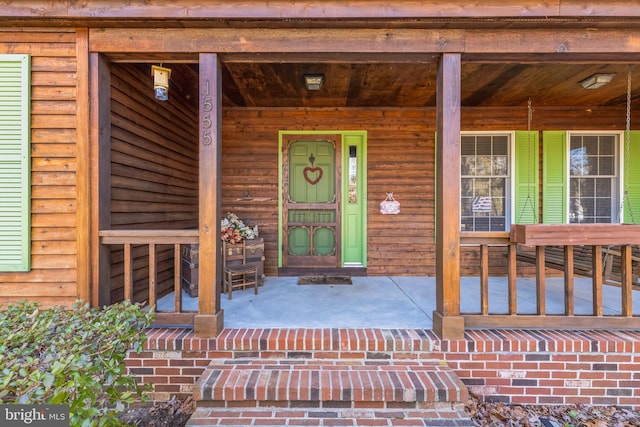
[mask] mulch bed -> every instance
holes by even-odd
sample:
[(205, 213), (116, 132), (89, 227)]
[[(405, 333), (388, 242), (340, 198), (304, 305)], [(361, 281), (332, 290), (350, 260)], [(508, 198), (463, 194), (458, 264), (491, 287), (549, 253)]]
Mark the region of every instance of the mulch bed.
[(547, 405), (539, 406), (480, 402), (476, 397), (472, 395), (466, 408), (476, 426), (491, 427), (515, 426), (520, 427), (619, 427), (640, 426), (640, 411), (632, 411), (628, 409), (612, 406), (605, 407), (599, 406), (575, 405)]
[[(479, 401), (476, 396), (472, 396), (467, 404), (466, 409), (476, 426), (483, 427), (629, 427), (640, 427), (640, 412), (613, 406), (608, 407), (580, 405), (560, 405), (546, 406), (524, 405), (484, 402)], [(174, 399), (168, 402), (157, 404), (151, 407), (132, 409), (123, 414), (120, 418), (123, 422), (139, 427), (184, 427), (195, 408), (192, 400), (181, 401)]]
[(119, 417), (123, 424), (141, 427), (184, 427), (194, 411), (194, 406), (193, 401), (189, 399), (182, 401), (178, 400), (174, 397), (171, 401), (156, 404), (150, 407), (143, 407), (130, 409)]

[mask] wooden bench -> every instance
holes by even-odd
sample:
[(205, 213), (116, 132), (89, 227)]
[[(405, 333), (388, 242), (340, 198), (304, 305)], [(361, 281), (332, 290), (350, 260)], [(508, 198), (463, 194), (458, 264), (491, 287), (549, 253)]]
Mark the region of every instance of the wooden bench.
[[(619, 246), (602, 247), (603, 259), (603, 283), (616, 286), (620, 286), (621, 282), (621, 251)], [(592, 246), (574, 246), (574, 273), (586, 277), (591, 277), (593, 269), (592, 262)], [(564, 271), (565, 266), (563, 246), (545, 246), (545, 267)], [(632, 280), (634, 287), (640, 287), (639, 279), (640, 267), (640, 247), (632, 246)], [(518, 247), (516, 256), (517, 260), (534, 264), (536, 263), (536, 256), (534, 248), (526, 249), (522, 247)]]

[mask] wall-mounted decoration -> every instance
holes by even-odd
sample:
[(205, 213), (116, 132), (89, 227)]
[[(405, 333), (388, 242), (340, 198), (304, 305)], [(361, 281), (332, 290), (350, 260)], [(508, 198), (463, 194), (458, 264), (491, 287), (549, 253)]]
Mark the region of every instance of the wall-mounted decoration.
[(321, 167), (314, 167), (315, 158), (312, 152), (309, 159), (312, 167), (304, 167), (303, 174), (305, 179), (309, 184), (314, 185), (319, 182), (323, 175), (323, 171)]
[(380, 212), (383, 214), (400, 214), (400, 203), (393, 198), (393, 193), (386, 193), (386, 199), (380, 203)]

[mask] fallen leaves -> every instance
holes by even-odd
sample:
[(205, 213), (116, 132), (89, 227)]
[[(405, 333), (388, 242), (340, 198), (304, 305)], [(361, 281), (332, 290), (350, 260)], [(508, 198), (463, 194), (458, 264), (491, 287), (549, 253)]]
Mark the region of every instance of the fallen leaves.
[(600, 406), (576, 405), (544, 405), (538, 406), (530, 405), (507, 404), (500, 402), (483, 402), (476, 396), (472, 395), (466, 408), (476, 426), (489, 427), (536, 427), (543, 426), (576, 427), (640, 427), (640, 412), (613, 406), (606, 407)]

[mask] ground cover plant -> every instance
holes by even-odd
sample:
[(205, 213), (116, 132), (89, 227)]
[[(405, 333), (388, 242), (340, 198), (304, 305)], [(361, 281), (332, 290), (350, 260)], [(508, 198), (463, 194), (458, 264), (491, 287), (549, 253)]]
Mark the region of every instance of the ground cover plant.
[(153, 315), (138, 305), (125, 302), (98, 309), (77, 302), (72, 309), (57, 307), (44, 310), (36, 303), (23, 302), (9, 305), (6, 310), (0, 312), (0, 395), (0, 403), (41, 404), (68, 404), (70, 408), (70, 425), (86, 427), (116, 425), (123, 425), (116, 416), (130, 403), (143, 399), (144, 388), (137, 383), (134, 377), (128, 375), (124, 360), (129, 349), (140, 351), (145, 340), (144, 328), (150, 325)]

